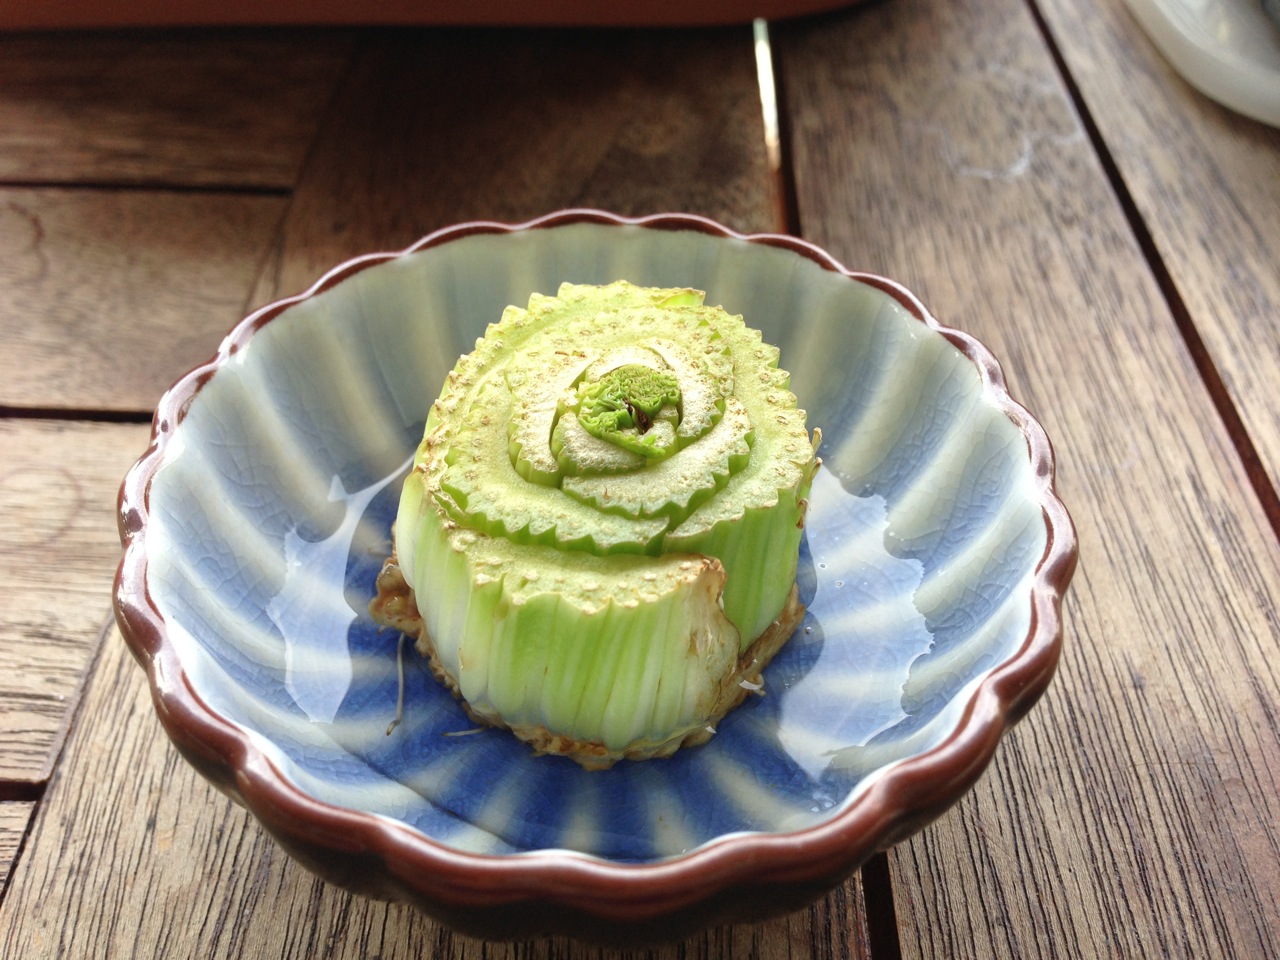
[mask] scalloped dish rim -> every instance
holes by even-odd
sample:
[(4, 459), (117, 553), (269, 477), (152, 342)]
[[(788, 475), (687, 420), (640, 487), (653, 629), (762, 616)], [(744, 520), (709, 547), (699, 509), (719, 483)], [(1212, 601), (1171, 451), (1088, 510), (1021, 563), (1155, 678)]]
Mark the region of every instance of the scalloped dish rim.
[[(515, 225), (476, 220), (435, 231), (402, 251), (361, 255), (330, 270), (305, 292), (264, 306), (239, 322), (224, 339), (214, 357), (185, 374), (162, 396), (154, 417), (150, 447), (127, 474), (119, 494), (119, 522), (124, 551), (116, 577), (114, 607), (125, 642), (146, 671), (157, 713), (174, 744), (205, 777), (246, 807), (296, 857), (327, 879), (378, 898), (408, 901), (438, 917), (451, 917), (476, 930), (475, 917), (499, 907), (513, 912), (510, 929), (517, 937), (539, 928), (530, 906), (555, 904), (561, 923), (599, 932), (613, 924), (651, 924), (674, 912), (744, 920), (722, 901), (748, 888), (809, 891), (841, 881), (869, 857), (917, 830), (962, 797), (986, 768), (1003, 733), (1026, 713), (1047, 687), (1059, 660), (1062, 642), (1062, 600), (1077, 563), (1077, 540), (1072, 522), (1055, 489), (1053, 448), (1041, 425), (1010, 396), (997, 360), (977, 339), (939, 323), (913, 294), (887, 278), (848, 270), (814, 244), (782, 234), (741, 234), (703, 217), (679, 213), (630, 218), (595, 210), (571, 209)], [(579, 223), (700, 232), (720, 239), (781, 247), (830, 271), (881, 289), (965, 355), (978, 368), (988, 400), (1024, 435), (1048, 540), (1034, 573), (1029, 631), (1016, 652), (977, 681), (954, 729), (936, 747), (880, 768), (865, 789), (829, 820), (788, 833), (745, 833), (722, 836), (678, 857), (642, 864), (617, 863), (574, 851), (549, 849), (509, 855), (463, 853), (385, 817), (320, 801), (293, 784), (255, 744), (253, 736), (209, 707), (184, 670), (147, 585), (149, 488), (178, 426), (205, 383), (264, 326), (293, 306), (365, 269), (475, 234), (515, 234)]]

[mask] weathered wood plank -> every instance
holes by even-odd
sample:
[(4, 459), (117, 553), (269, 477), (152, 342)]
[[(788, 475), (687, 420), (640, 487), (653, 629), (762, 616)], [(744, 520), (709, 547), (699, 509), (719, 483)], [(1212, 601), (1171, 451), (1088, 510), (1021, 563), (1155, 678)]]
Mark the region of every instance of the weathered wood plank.
[(0, 336), (6, 347), (0, 355), (0, 405), (41, 409), (151, 410), (163, 390), (183, 372), (212, 355), (221, 337), (242, 316), (254, 279), (271, 244), (287, 201), (276, 197), (98, 190), (0, 189)]
[(0, 802), (0, 894), (5, 889), (12, 866), (17, 858), (20, 846), (35, 808), (35, 803), (23, 801)]
[(276, 262), (265, 272), (255, 301), (298, 292), (335, 264), (356, 254), (403, 247), (436, 228), (471, 219), (521, 221), (565, 207), (592, 206), (632, 215), (674, 210), (706, 214), (744, 231), (776, 229), (750, 32), (745, 29), (691, 31), (405, 31), (368, 34), (325, 122), (294, 196)]
[(0, 36), (0, 181), (12, 184), (80, 183), (259, 187), (292, 188), (319, 118), (348, 60), (351, 36), (336, 32), (139, 31), (72, 35)]
[(457, 937), (408, 908), (356, 898), (315, 878), (287, 857), (242, 809), (212, 789), (169, 746), (153, 713), (144, 677), (113, 629), (92, 680), (81, 717), (47, 795), (0, 912), (0, 955), (13, 957), (69, 955), (88, 957), (127, 955), (138, 958), (351, 958), (374, 956), (395, 960), (431, 956), (445, 960), (574, 960), (635, 957), (663, 960), (728, 957), (767, 960), (805, 956), (826, 960), (869, 956), (861, 920), (861, 891), (856, 878), (816, 907), (769, 923), (720, 929), (652, 952), (604, 950), (561, 939), (494, 945)]
[(1041, 0), (1045, 15), (1089, 110), (1186, 308), (1243, 421), (1273, 487), (1280, 487), (1280, 405), (1275, 396), (1280, 381), (1280, 272), (1275, 261), (1280, 245), (1280, 131), (1232, 113), (1192, 89), (1159, 54), (1120, 0)]
[(992, 770), (956, 810), (890, 855), (903, 957), (1274, 956), (1280, 937), (1280, 739), (1277, 735), (1280, 549), (1027, 8), (1014, 0), (938, 3), (904, 0), (779, 31), (800, 221), (806, 234), (853, 266), (887, 272), (920, 291), (943, 319), (978, 334), (1005, 362), (1014, 392), (1042, 417), (1060, 452), (1060, 490), (1080, 526), (1081, 566), (1067, 604), (1068, 631), (1061, 673), (1045, 698), (1004, 745)]
[(37, 786), (47, 779), (80, 692), (81, 679), (108, 618), (112, 581), (121, 552), (115, 518), (116, 493), (127, 467), (146, 447), (150, 431), (142, 425), (89, 424), (0, 419), (0, 585), (0, 751), (0, 781)]

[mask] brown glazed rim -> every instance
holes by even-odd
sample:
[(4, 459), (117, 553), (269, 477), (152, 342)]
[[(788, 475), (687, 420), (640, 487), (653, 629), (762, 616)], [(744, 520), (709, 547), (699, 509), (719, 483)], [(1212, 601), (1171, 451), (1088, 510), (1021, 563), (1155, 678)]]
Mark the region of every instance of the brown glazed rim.
[[(997, 360), (977, 339), (939, 323), (912, 293), (890, 279), (848, 270), (816, 246), (794, 237), (768, 234), (742, 235), (706, 218), (678, 213), (630, 219), (595, 210), (564, 210), (518, 225), (474, 221), (436, 231), (403, 251), (362, 256), (336, 267), (303, 293), (261, 308), (238, 324), (223, 341), (216, 356), (189, 372), (164, 394), (155, 413), (151, 446), (124, 479), (118, 502), (124, 554), (116, 577), (115, 610), (125, 640), (148, 674), (156, 710), (171, 738), (203, 774), (251, 810), (293, 853), (329, 877), (386, 898), (411, 900), (439, 914), (484, 912), (501, 906), (547, 906), (553, 915), (581, 915), (594, 924), (644, 924), (746, 888), (797, 889), (840, 881), (871, 855), (922, 827), (961, 797), (986, 768), (1003, 733), (1027, 711), (1045, 689), (1056, 668), (1062, 641), (1061, 601), (1077, 561), (1076, 537), (1070, 517), (1055, 491), (1053, 447), (1039, 423), (1010, 396)], [(261, 328), (292, 306), (372, 266), (476, 234), (508, 234), (578, 223), (701, 232), (715, 237), (784, 248), (832, 271), (881, 289), (954, 345), (978, 367), (988, 397), (1025, 435), (1042, 507), (1048, 543), (1034, 573), (1031, 628), (1017, 652), (983, 679), (971, 695), (956, 729), (938, 746), (879, 771), (859, 798), (826, 822), (785, 834), (732, 834), (672, 859), (646, 864), (619, 864), (560, 849), (502, 856), (462, 853), (428, 838), (402, 823), (319, 801), (288, 781), (245, 731), (209, 708), (186, 675), (147, 587), (149, 488), (175, 430), (206, 381)]]

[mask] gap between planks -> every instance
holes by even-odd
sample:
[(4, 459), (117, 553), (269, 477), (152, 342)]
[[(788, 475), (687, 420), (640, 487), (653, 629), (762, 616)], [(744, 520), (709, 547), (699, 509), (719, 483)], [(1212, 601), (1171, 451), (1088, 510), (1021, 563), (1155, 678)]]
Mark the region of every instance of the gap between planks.
[(777, 138), (776, 166), (771, 165), (779, 231), (798, 237), (803, 237), (793, 164), (790, 113), (781, 106), (787, 102), (786, 91), (786, 79), (782, 64), (772, 44), (767, 23), (762, 33), (765, 47), (762, 55), (758, 49), (758, 56), (767, 57), (767, 63), (773, 90), (766, 92), (762, 85), (761, 94), (762, 104), (766, 97), (772, 97), (773, 109), (777, 125), (775, 133)]
[(1134, 238), (1163, 298), (1169, 307), (1177, 328), (1214, 407), (1240, 459), (1250, 483), (1275, 536), (1280, 540), (1280, 495), (1270, 478), (1240, 413), (1163, 258), (1117, 163), (1100, 130), (1086, 101), (1067, 64), (1057, 39), (1042, 12), (1038, 0), (1023, 0), (1043, 40)]
[(84, 179), (72, 181), (46, 180), (7, 179), (0, 181), (0, 189), (26, 190), (99, 191), (146, 193), (155, 193), (233, 195), (287, 198), (292, 194), (293, 187), (277, 186), (265, 186), (248, 183), (214, 184), (187, 184), (166, 180), (102, 180)]
[[(74, 705), (64, 720), (62, 737), (56, 753), (50, 758), (49, 775), (43, 780), (36, 781), (0, 780), (0, 910), (2, 910), (11, 885), (9, 881), (22, 858), (33, 830), (36, 818), (76, 721), (84, 708), (86, 687), (115, 628), (115, 616), (109, 612), (95, 642), (94, 649), (82, 671), (73, 694)], [(20, 830), (14, 829), (13, 822), (21, 817), (25, 817)]]
[[(0, 778), (0, 803), (30, 803), (38, 806), (45, 796), (50, 782), (58, 768), (59, 762), (71, 733), (83, 708), (86, 687), (102, 655), (103, 650), (116, 626), (114, 611), (108, 611), (98, 632), (87, 661), (82, 668), (74, 688), (68, 696), (72, 706), (62, 719), (56, 748), (48, 758), (48, 764), (43, 778), (21, 779)], [(13, 861), (16, 865), (20, 850)], [(0, 888), (0, 901), (3, 892)]]
[[(803, 238), (791, 147), (792, 140), (789, 113), (781, 106), (787, 102), (785, 87), (786, 81), (781, 61), (772, 45), (767, 21), (756, 21), (755, 39), (761, 102), (764, 114), (766, 138), (778, 231)], [(879, 851), (860, 867), (862, 905), (870, 960), (902, 960), (891, 873), (886, 852)]]
[(140, 409), (121, 410), (82, 408), (27, 407), (0, 405), (0, 419), (17, 420), (66, 420), (101, 423), (150, 424), (153, 418), (153, 411)]
[(880, 851), (872, 856), (861, 868), (862, 890), (868, 937), (868, 948), (872, 960), (902, 960), (899, 929), (894, 902), (892, 876), (886, 851)]
[(2, 909), (6, 893), (9, 888), (8, 881), (30, 836), (34, 822), (36, 809), (36, 802), (22, 801), (0, 800), (0, 907)]

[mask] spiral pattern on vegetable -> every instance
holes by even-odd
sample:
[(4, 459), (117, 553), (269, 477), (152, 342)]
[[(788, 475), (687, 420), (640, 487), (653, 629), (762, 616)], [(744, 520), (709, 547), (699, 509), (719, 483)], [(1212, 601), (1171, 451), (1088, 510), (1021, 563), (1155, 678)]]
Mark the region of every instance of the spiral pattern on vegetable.
[(776, 350), (738, 317), (705, 305), (698, 290), (640, 288), (621, 281), (601, 287), (564, 284), (555, 297), (534, 294), (527, 308), (509, 307), (451, 372), (433, 409), (402, 496), (396, 524), (396, 565), (423, 618), (419, 644), (439, 678), (461, 696), (477, 719), (506, 726), (541, 750), (568, 754), (589, 766), (662, 754), (708, 737), (719, 717), (758, 682), (760, 670), (798, 618), (792, 587), (818, 436), (810, 437)]

